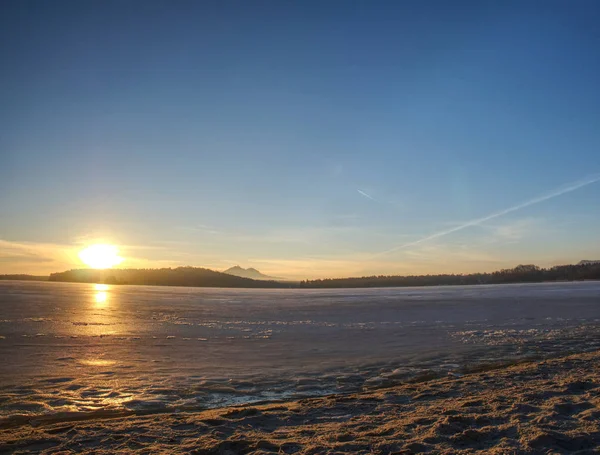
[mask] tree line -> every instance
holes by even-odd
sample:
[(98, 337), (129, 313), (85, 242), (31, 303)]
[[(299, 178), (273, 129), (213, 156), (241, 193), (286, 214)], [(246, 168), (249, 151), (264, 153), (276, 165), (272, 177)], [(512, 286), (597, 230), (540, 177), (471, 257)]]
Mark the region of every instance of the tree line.
[(398, 287), (421, 286), (494, 284), (517, 283), (526, 283), (555, 281), (600, 280), (600, 262), (583, 262), (581, 264), (556, 266), (548, 268), (541, 268), (535, 265), (520, 265), (511, 269), (504, 269), (489, 273), (454, 274), (396, 276), (387, 276), (383, 275), (354, 278), (342, 278), (309, 280), (301, 281), (299, 286), (303, 288), (353, 288), (376, 287)]
[(8, 280), (29, 281), (46, 281), (48, 280), (48, 276), (40, 276), (25, 274), (4, 274), (0, 275), (0, 280)]

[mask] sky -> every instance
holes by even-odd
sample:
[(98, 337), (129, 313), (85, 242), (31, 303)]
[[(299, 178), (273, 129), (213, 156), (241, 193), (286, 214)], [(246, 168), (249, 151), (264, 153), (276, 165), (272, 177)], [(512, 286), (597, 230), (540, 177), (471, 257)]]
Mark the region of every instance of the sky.
[(277, 276), (293, 278), (490, 271), (530, 263), (547, 266), (600, 258), (600, 2), (595, 0), (555, 1), (205, 1), (56, 1), (4, 0), (0, 10), (0, 273), (47, 273), (82, 267), (76, 252), (95, 242), (119, 245), (124, 267), (200, 266), (221, 270), (237, 264)]

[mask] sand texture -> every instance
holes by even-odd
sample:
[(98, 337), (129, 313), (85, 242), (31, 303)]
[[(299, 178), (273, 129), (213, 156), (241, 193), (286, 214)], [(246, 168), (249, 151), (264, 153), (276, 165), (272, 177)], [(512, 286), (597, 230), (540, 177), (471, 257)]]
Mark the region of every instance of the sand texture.
[(62, 421), (46, 422), (42, 420), (7, 423), (0, 433), (0, 453), (87, 453), (91, 454), (126, 453), (268, 454), (273, 453), (319, 454), (324, 453), (404, 454), (417, 453), (466, 453), (517, 454), (600, 453), (600, 351), (503, 368), (346, 395), (338, 395), (287, 402), (217, 409), (196, 413), (161, 414), (75, 421), (66, 417)]

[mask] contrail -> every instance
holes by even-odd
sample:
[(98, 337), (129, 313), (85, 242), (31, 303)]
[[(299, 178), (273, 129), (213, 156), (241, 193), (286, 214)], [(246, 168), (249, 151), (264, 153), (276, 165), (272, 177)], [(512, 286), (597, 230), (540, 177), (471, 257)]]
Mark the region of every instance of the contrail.
[(371, 196), (363, 191), (359, 189), (357, 189), (357, 192), (367, 198), (377, 202), (376, 199)]
[(472, 220), (462, 225), (430, 235), (426, 237), (398, 246), (377, 254), (377, 256), (386, 254), (447, 235), (464, 229), (468, 227), (475, 226), (490, 220), (547, 200), (573, 191), (596, 182), (600, 180), (600, 174), (594, 174), (580, 180), (558, 188), (550, 192), (514, 206), (494, 213), (484, 217)]

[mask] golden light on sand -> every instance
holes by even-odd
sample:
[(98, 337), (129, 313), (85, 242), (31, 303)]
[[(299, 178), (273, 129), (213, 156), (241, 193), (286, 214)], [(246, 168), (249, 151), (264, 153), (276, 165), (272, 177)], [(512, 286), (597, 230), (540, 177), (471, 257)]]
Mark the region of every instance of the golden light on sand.
[(84, 249), (79, 252), (79, 257), (84, 264), (91, 268), (98, 269), (106, 269), (111, 268), (119, 264), (123, 261), (123, 258), (119, 256), (119, 250), (115, 245), (103, 244), (95, 244)]
[(116, 362), (112, 360), (100, 359), (83, 359), (79, 361), (82, 364), (90, 366), (110, 366), (116, 364)]

